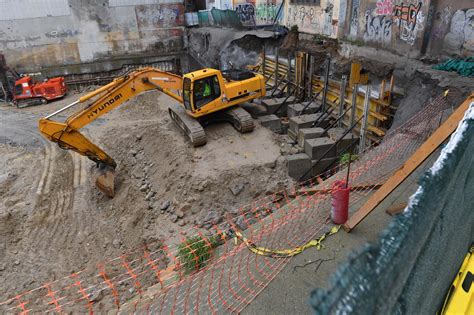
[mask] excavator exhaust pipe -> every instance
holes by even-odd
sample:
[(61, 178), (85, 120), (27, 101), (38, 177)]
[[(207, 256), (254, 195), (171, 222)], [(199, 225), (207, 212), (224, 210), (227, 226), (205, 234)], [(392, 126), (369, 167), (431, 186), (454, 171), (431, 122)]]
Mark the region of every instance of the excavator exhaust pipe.
[(115, 197), (115, 169), (112, 167), (102, 163), (100, 163), (97, 170), (95, 183), (98, 189), (107, 196), (111, 198)]

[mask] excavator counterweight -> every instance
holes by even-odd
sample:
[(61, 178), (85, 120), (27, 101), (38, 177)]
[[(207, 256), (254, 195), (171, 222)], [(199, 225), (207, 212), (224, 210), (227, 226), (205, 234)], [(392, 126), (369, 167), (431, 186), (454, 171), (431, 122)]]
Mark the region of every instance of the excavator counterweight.
[[(97, 163), (97, 171), (96, 186), (105, 194), (110, 197), (115, 196), (115, 187), (114, 183), (116, 163), (114, 159), (93, 143), (78, 130), (127, 101), (148, 90), (159, 90), (176, 100), (181, 105), (168, 108), (170, 117), (187, 136), (195, 148), (206, 144), (206, 137), (203, 126), (215, 121), (229, 121), (240, 133), (251, 132), (254, 128), (254, 123), (249, 113), (237, 105), (257, 98), (265, 96), (265, 84), (263, 76), (246, 71), (238, 71), (238, 79), (231, 73), (208, 68), (186, 74), (182, 77), (175, 74), (152, 68), (144, 68), (118, 78), (106, 85), (80, 98), (71, 104), (39, 120), (39, 130), (47, 139), (58, 144), (63, 149), (73, 150)], [(70, 116), (63, 122), (53, 121), (53, 117), (62, 112), (79, 104), (87, 102), (87, 106)]]

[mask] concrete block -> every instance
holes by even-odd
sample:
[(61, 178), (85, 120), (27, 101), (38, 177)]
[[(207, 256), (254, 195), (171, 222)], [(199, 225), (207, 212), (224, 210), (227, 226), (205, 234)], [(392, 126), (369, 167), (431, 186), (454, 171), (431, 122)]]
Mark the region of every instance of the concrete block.
[[(304, 147), (305, 153), (309, 155), (312, 160), (317, 160), (322, 157), (325, 152), (330, 149), (330, 148), (335, 142), (329, 138), (325, 137), (321, 137), (323, 138), (318, 138), (305, 140)], [(336, 156), (336, 151), (335, 147), (323, 157), (328, 158)]]
[(304, 128), (311, 128), (314, 122), (318, 116), (320, 114), (307, 114), (309, 115), (305, 115), (297, 116), (289, 118), (289, 130), (293, 131), (293, 133), (297, 136), (299, 132), (299, 129)]
[(333, 167), (337, 164), (334, 163), (338, 160), (338, 157), (328, 157), (330, 158), (325, 158), (321, 159), (316, 165), (317, 160), (313, 160), (311, 161), (311, 165), (313, 166), (311, 174), (312, 176), (316, 176), (321, 174), (328, 169), (328, 168)]
[(288, 172), (289, 176), (295, 179), (299, 179), (311, 166), (311, 160), (309, 156), (307, 154), (303, 153), (297, 153), (299, 154), (295, 154), (286, 156), (286, 157), (288, 164)]
[[(343, 152), (343, 150), (349, 147), (353, 141), (351, 132), (347, 134), (338, 142), (337, 147), (337, 152), (338, 154)], [(345, 129), (341, 128), (330, 128), (327, 133), (329, 138), (333, 140), (333, 141), (337, 141), (345, 133)], [(354, 137), (354, 140), (357, 140), (359, 138)]]
[[(293, 117), (308, 114), (315, 114), (318, 107), (315, 103), (311, 103), (305, 110), (305, 107), (307, 103), (295, 103), (297, 104), (292, 104), (288, 105), (287, 114), (288, 117)], [(304, 108), (304, 112), (302, 112), (303, 110)]]
[(266, 99), (262, 101), (262, 104), (266, 107), (268, 115), (269, 114), (276, 114), (282, 116), (286, 115), (287, 113), (287, 109), (289, 104), (292, 104), (295, 100), (294, 96), (290, 96), (286, 102), (284, 102), (286, 98), (287, 97), (281, 98), (276, 98)]
[(261, 116), (266, 115), (267, 115), (267, 112), (266, 107), (260, 104), (254, 103), (246, 103), (248, 102), (239, 105), (246, 110), (252, 117), (252, 118), (256, 119)]
[(297, 134), (294, 132), (289, 128), (287, 131), (287, 133), (290, 139), (292, 139), (295, 143), (297, 140)]
[(275, 115), (271, 114), (273, 115), (267, 115), (261, 116), (257, 119), (260, 121), (261, 125), (277, 133), (281, 133), (282, 128), (280, 118)]
[(319, 128), (315, 127), (317, 128), (303, 128), (299, 129), (298, 136), (298, 144), (302, 147), (304, 147), (304, 141), (307, 139), (312, 139), (322, 137), (324, 133), (325, 132), (323, 128)]

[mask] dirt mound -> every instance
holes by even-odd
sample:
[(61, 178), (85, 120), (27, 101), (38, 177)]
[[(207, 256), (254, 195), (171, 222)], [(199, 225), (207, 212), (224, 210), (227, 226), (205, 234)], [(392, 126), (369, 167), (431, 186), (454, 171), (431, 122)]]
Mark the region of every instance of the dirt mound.
[(235, 213), (238, 208), (250, 203), (253, 199), (292, 184), (285, 167), (281, 167), (284, 160), (280, 155), (280, 148), (273, 133), (259, 125), (252, 133), (241, 135), (228, 124), (217, 124), (205, 128), (209, 143), (194, 149), (168, 116), (167, 109), (175, 101), (155, 91), (141, 95), (114, 111), (98, 119), (82, 131), (117, 161), (116, 198), (110, 199), (100, 193), (93, 184), (91, 175), (95, 166), (90, 160), (70, 151), (64, 151), (40, 136), (36, 128), (38, 118), (72, 101), (78, 95), (72, 95), (59, 102), (20, 111), (14, 108), (2, 107), (4, 122), (0, 127), (3, 137), (0, 142), (1, 161), (0, 190), (2, 197), (0, 205), (0, 223), (2, 242), (0, 246), (0, 275), (3, 279), (0, 296), (5, 299), (26, 289), (30, 289), (84, 268), (96, 268), (98, 263), (157, 240), (163, 241), (168, 245), (179, 243), (185, 235), (195, 234), (196, 229), (203, 231), (222, 220), (228, 212)]

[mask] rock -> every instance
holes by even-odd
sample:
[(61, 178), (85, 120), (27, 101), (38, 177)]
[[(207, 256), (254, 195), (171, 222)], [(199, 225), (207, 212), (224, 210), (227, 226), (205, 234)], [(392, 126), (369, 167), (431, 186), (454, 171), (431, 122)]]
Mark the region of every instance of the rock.
[(237, 208), (229, 208), (231, 209), (227, 210), (228, 213), (234, 215), (240, 214), (239, 213), (239, 209)]
[(236, 224), (239, 229), (242, 230), (246, 230), (248, 226), (246, 222), (246, 220), (244, 216), (239, 217), (236, 221)]
[(171, 215), (170, 220), (174, 223), (178, 220), (178, 216), (176, 214), (172, 214), (174, 215)]
[(148, 187), (148, 186), (146, 183), (142, 185), (139, 189), (142, 193), (143, 192), (147, 191)]
[(176, 231), (174, 229), (170, 229), (167, 231), (171, 234), (172, 234)]
[(132, 149), (132, 151), (131, 149), (129, 153), (134, 156), (136, 156), (138, 152), (136, 149)]
[(169, 200), (167, 200), (163, 202), (160, 207), (161, 210), (165, 210), (169, 208), (170, 204), (171, 204)]
[(275, 161), (265, 163), (264, 165), (267, 169), (268, 168), (274, 169), (276, 167), (277, 161), (278, 160), (273, 160)]
[(243, 190), (245, 185), (241, 182), (242, 183), (238, 183), (234, 184), (231, 186), (229, 188), (234, 196), (237, 196)]
[(184, 212), (180, 210), (176, 211), (176, 214), (178, 218), (183, 218), (184, 216)]
[(15, 260), (14, 263), (15, 265), (19, 265), (20, 264), (20, 260)]
[(178, 220), (178, 225), (181, 227), (185, 225), (185, 221), (184, 220), (180, 220), (179, 222)]
[(117, 249), (120, 248), (120, 247), (122, 243), (119, 239), (114, 239), (112, 243), (113, 246), (115, 246), (113, 247)]
[(180, 209), (181, 211), (185, 212), (191, 209), (191, 205), (192, 204), (186, 203), (182, 205)]
[(150, 191), (146, 196), (145, 198), (147, 201), (151, 201), (150, 200), (153, 196), (155, 193), (154, 191)]
[(103, 297), (103, 290), (99, 288), (100, 289), (95, 290), (91, 293), (89, 294), (89, 298), (91, 302), (96, 302), (100, 301)]
[(210, 210), (203, 220), (203, 224), (205, 225), (210, 224), (211, 226), (220, 223), (222, 220), (222, 218), (217, 211)]

